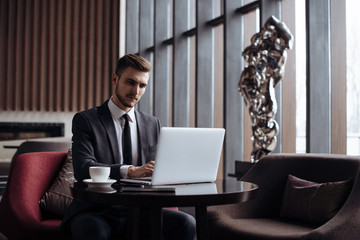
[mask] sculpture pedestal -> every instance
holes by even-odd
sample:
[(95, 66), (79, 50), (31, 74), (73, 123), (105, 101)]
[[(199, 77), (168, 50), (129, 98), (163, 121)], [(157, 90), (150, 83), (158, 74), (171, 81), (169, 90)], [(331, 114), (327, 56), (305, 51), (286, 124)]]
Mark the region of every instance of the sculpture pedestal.
[(228, 176), (232, 177), (236, 177), (238, 180), (247, 173), (247, 171), (256, 163), (242, 161), (238, 160), (236, 160), (235, 163), (235, 173), (233, 174), (228, 174)]

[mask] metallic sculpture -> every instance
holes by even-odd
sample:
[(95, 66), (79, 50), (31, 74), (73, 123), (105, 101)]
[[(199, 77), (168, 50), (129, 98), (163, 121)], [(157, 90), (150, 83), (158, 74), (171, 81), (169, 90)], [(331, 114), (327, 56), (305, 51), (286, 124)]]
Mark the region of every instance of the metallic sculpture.
[(272, 16), (266, 22), (260, 32), (254, 35), (251, 39), (251, 45), (243, 51), (243, 56), (247, 64), (241, 75), (240, 80), (238, 85), (238, 89), (244, 98), (245, 103), (248, 107), (251, 120), (252, 130), (252, 134), (253, 150), (251, 154), (251, 162), (255, 162), (275, 149), (277, 140), (276, 139), (279, 129), (277, 122), (274, 119), (277, 109), (277, 105), (274, 88), (283, 77), (287, 54), (286, 49), (292, 49), (293, 36), (285, 24)]

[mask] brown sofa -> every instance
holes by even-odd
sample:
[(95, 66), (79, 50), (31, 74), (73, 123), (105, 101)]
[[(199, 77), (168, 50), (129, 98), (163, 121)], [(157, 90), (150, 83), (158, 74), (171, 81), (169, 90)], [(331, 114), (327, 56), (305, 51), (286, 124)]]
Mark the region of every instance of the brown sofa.
[[(210, 207), (208, 209), (210, 235), (212, 239), (233, 239), (252, 240), (256, 239), (291, 240), (295, 239), (338, 240), (360, 240), (360, 157), (353, 157), (345, 155), (303, 154), (272, 154), (263, 158), (250, 169), (241, 180), (256, 183), (259, 187), (257, 196), (254, 200), (244, 203)], [(348, 180), (348, 189), (343, 202), (339, 205), (340, 209), (331, 219), (321, 224), (316, 224), (302, 220), (288, 218), (281, 215), (285, 204), (290, 204), (285, 201), (284, 192), (288, 187), (287, 183), (289, 174), (293, 175), (299, 178), (318, 183), (333, 182)], [(321, 208), (332, 202), (337, 196), (330, 196), (321, 199), (317, 206)], [(293, 199), (294, 202), (303, 203), (300, 194), (300, 199)], [(329, 186), (329, 184), (321, 184), (321, 186)], [(292, 211), (300, 211), (296, 207)]]

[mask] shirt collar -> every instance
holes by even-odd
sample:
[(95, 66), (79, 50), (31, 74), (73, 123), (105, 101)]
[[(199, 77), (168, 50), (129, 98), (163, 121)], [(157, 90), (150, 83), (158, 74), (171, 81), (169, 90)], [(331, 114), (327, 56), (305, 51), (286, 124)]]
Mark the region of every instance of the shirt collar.
[[(108, 102), (108, 106), (112, 116), (112, 118), (116, 120), (123, 116), (123, 115), (127, 113), (121, 109), (113, 102), (112, 98), (112, 96)], [(135, 111), (133, 107), (127, 114), (128, 114), (131, 122), (135, 122)]]

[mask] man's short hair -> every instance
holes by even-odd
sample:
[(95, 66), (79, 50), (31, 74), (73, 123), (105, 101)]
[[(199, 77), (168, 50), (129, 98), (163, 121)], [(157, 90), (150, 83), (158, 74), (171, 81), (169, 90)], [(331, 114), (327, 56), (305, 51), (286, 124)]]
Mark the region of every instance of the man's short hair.
[(117, 64), (116, 70), (116, 74), (120, 76), (121, 74), (126, 68), (131, 67), (139, 71), (146, 72), (150, 72), (152, 66), (150, 62), (146, 59), (138, 55), (132, 54), (127, 54), (120, 58)]

